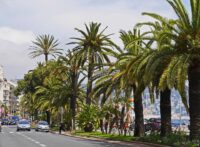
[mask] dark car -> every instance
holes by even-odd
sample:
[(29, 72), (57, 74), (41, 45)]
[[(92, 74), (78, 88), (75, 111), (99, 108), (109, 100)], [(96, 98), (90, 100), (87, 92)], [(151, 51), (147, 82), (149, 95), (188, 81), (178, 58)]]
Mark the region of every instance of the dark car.
[(14, 116), (10, 117), (9, 121), (9, 125), (16, 125), (19, 120), (19, 117), (17, 116)]
[(7, 118), (2, 118), (2, 120), (1, 124), (4, 125), (9, 125), (9, 119)]
[(161, 119), (159, 118), (150, 118), (145, 124), (145, 131), (160, 131), (161, 127)]
[(9, 121), (9, 125), (16, 125), (17, 123), (17, 121), (12, 119), (10, 120)]
[(144, 124), (145, 132), (146, 132), (150, 130), (151, 130), (151, 128), (149, 124), (149, 120), (148, 119), (144, 119)]

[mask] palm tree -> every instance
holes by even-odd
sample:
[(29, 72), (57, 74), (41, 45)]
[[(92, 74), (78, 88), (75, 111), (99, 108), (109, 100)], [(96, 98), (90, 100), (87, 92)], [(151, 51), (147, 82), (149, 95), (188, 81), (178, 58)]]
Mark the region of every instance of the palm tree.
[(123, 67), (120, 73), (116, 74), (117, 78), (119, 76), (124, 76), (124, 77), (127, 82), (127, 86), (131, 87), (133, 92), (135, 101), (134, 102), (135, 120), (135, 124), (134, 135), (139, 137), (144, 136), (144, 118), (143, 113), (142, 94), (143, 90), (144, 92), (145, 87), (144, 83), (142, 79), (142, 74), (137, 71), (138, 67), (137, 63), (141, 61), (141, 58), (144, 53), (145, 55), (146, 49), (142, 47), (144, 46), (144, 42), (138, 38), (142, 37), (140, 36), (140, 30), (136, 29), (135, 29), (132, 31), (127, 31), (129, 32), (121, 31), (120, 33), (120, 37), (123, 42), (125, 51), (119, 58), (118, 63), (117, 61), (116, 66), (120, 66), (119, 65)]
[[(149, 44), (151, 49), (149, 52), (144, 59), (141, 63), (142, 66), (145, 70), (144, 78), (147, 85), (151, 84), (152, 93), (154, 93), (154, 88), (155, 90), (160, 92), (160, 103), (161, 125), (161, 136), (165, 136), (171, 133), (171, 99), (170, 97), (172, 88), (175, 87), (175, 84), (170, 84), (162, 77), (166, 74), (164, 72), (169, 64), (171, 57), (163, 58), (154, 64), (154, 60), (157, 60), (157, 56), (158, 52), (162, 51), (163, 48), (167, 48), (170, 46), (165, 46), (166, 44), (171, 42), (171, 40), (169, 37), (161, 38), (162, 34), (166, 33), (170, 33), (175, 22), (174, 20), (169, 20), (159, 15), (152, 13), (143, 13), (143, 15), (146, 15), (151, 17), (156, 20), (155, 22), (151, 22), (139, 23), (135, 26), (140, 27), (145, 25), (149, 26), (151, 31), (145, 32), (145, 36), (141, 37), (144, 38)], [(165, 24), (168, 23), (168, 25)]]
[[(137, 37), (138, 38), (140, 34), (138, 30), (134, 30), (132, 33), (132, 31), (124, 32), (126, 31), (121, 31), (121, 38), (124, 44), (124, 52), (120, 51), (119, 53), (112, 54), (117, 58), (117, 62), (110, 67), (110, 72), (104, 72), (105, 75), (98, 80), (97, 81), (95, 85), (96, 85), (94, 89), (94, 95), (97, 96), (103, 95), (102, 101), (105, 102), (106, 98), (108, 98), (111, 93), (113, 92), (117, 95), (115, 96), (118, 97), (123, 93), (126, 95), (125, 98), (130, 98), (130, 95), (133, 90), (135, 101), (135, 136), (142, 136), (144, 135), (144, 131), (143, 110), (142, 99), (141, 95), (145, 87), (140, 85), (142, 85), (142, 80), (138, 80), (134, 74), (130, 74), (128, 73), (129, 69), (138, 68), (133, 66), (133, 67), (129, 66), (130, 63), (132, 63), (136, 62), (138, 58), (143, 52), (142, 45), (141, 47), (142, 41), (137, 41)], [(133, 43), (129, 46), (127, 46), (131, 43)], [(132, 42), (135, 41), (134, 43)]]
[[(181, 97), (185, 99), (184, 92), (185, 94), (185, 81), (188, 76), (189, 84), (189, 102), (190, 124), (190, 139), (194, 139), (200, 136), (200, 106), (199, 108), (200, 101), (199, 99), (200, 95), (199, 91), (200, 87), (200, 60), (199, 56), (200, 52), (199, 41), (200, 16), (199, 14), (200, 4), (199, 0), (190, 0), (191, 13), (188, 12), (186, 7), (181, 0), (167, 0), (172, 7), (176, 14), (178, 19), (177, 19), (175, 24), (171, 27), (172, 31), (170, 32), (164, 33), (159, 37), (162, 39), (167, 37), (171, 39), (171, 42), (166, 42), (163, 49), (157, 53), (153, 60), (154, 64), (160, 64), (159, 60), (160, 61), (167, 58), (169, 59), (169, 63), (160, 81), (166, 81), (162, 79), (167, 79), (168, 85), (176, 85), (176, 87), (180, 89), (181, 93), (184, 95)], [(171, 26), (170, 24), (164, 21), (165, 25)]]
[(58, 40), (55, 40), (54, 36), (50, 35), (46, 35), (46, 34), (44, 35), (38, 35), (40, 36), (36, 37), (36, 40), (31, 42), (34, 43), (32, 44), (34, 45), (29, 48), (33, 51), (30, 52), (30, 56), (33, 58), (43, 55), (45, 56), (45, 60), (47, 63), (48, 59), (48, 56), (51, 55), (54, 57), (61, 54), (62, 49), (59, 49), (58, 47), (59, 43)]
[[(68, 83), (62, 81), (54, 76), (54, 77), (49, 76), (44, 80), (44, 84), (36, 87), (35, 98), (36, 99), (38, 100), (37, 106), (39, 107), (41, 111), (47, 110), (47, 109), (51, 112), (54, 110), (59, 111), (59, 108), (64, 107), (69, 103), (70, 94), (70, 90), (71, 88), (69, 84), (68, 86)], [(49, 119), (48, 121), (50, 121)]]
[[(80, 78), (80, 73), (81, 75), (82, 71), (80, 68), (80, 64), (77, 60), (77, 55), (70, 51), (67, 52), (66, 56), (61, 56), (58, 61), (59, 62), (61, 62), (61, 65), (56, 67), (55, 68), (56, 72), (57, 71), (56, 75), (59, 77), (62, 77), (62, 75), (66, 78), (65, 81), (67, 81), (68, 84), (70, 84), (70, 89), (71, 87), (70, 94), (70, 107), (72, 114), (72, 129), (76, 130), (75, 129), (75, 124), (76, 112), (77, 106), (76, 108), (77, 103), (77, 99), (82, 97), (83, 96), (81, 93), (81, 85), (85, 78), (85, 77)], [(58, 70), (59, 72), (58, 74)]]
[[(32, 50), (29, 55), (33, 58), (43, 55), (45, 56), (45, 61), (47, 64), (48, 58), (48, 56), (51, 55), (54, 57), (57, 55), (61, 55), (61, 53), (62, 49), (57, 48), (59, 44), (58, 40), (55, 40), (54, 36), (50, 35), (46, 35), (46, 34), (44, 35), (39, 35), (38, 38), (37, 36), (35, 41), (32, 41), (32, 42), (34, 45), (29, 48)], [(50, 122), (50, 114), (48, 110), (46, 111), (47, 117), (48, 122)]]
[(79, 55), (77, 59), (79, 63), (80, 62), (82, 66), (87, 66), (87, 78), (88, 82), (87, 85), (87, 89), (86, 96), (87, 94), (86, 100), (86, 104), (91, 104), (91, 95), (93, 84), (93, 78), (94, 71), (98, 69), (103, 67), (102, 63), (106, 62), (110, 63), (110, 60), (107, 54), (107, 53), (111, 53), (113, 52), (112, 48), (117, 46), (111, 41), (112, 40), (108, 37), (111, 35), (104, 35), (104, 31), (105, 31), (107, 27), (100, 31), (100, 27), (101, 25), (102, 24), (93, 22), (89, 24), (89, 26), (85, 24), (86, 30), (86, 32), (83, 31), (77, 28), (75, 30), (79, 32), (82, 36), (79, 38), (71, 38), (76, 41), (70, 43), (68, 44), (76, 45), (74, 48), (74, 52)]

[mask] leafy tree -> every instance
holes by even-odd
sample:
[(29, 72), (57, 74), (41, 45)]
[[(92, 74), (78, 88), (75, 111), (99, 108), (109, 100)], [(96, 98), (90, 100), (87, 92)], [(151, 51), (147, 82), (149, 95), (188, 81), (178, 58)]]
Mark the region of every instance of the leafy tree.
[[(37, 112), (38, 108), (37, 106), (37, 102), (34, 97), (34, 95), (36, 91), (36, 87), (43, 84), (43, 80), (47, 73), (43, 73), (43, 71), (35, 70), (31, 70), (33, 71), (29, 71), (26, 75), (25, 73), (24, 79), (18, 81), (18, 85), (16, 89), (15, 88), (15, 93), (17, 96), (22, 94), (23, 95), (22, 102), (23, 103), (21, 103), (24, 107), (29, 113), (31, 116), (35, 116), (37, 120)], [(41, 68), (42, 66), (42, 64), (38, 64), (38, 68)]]

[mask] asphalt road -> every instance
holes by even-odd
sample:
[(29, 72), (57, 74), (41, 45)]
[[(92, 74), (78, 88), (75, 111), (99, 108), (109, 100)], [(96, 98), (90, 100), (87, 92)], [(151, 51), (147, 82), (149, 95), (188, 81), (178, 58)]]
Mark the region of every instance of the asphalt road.
[(43, 132), (36, 132), (33, 130), (29, 131), (31, 132), (25, 131), (16, 132), (16, 126), (3, 126), (2, 131), (1, 133), (0, 131), (0, 147), (125, 147), (128, 145), (121, 145), (115, 144), (99, 141), (94, 141), (76, 138), (66, 136), (55, 134)]

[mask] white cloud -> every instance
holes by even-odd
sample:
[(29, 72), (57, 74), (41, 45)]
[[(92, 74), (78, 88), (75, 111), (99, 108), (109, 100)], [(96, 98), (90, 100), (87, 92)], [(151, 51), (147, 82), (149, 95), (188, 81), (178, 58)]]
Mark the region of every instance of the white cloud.
[(7, 27), (0, 27), (0, 39), (3, 40), (11, 42), (17, 44), (21, 44), (30, 43), (32, 39), (33, 40), (34, 38), (34, 36), (33, 32), (29, 31), (22, 31), (14, 29)]
[[(174, 17), (174, 13), (165, 0), (0, 0), (0, 7), (1, 11), (0, 16), (1, 19), (0, 24), (0, 63), (5, 67), (8, 78), (22, 77), (25, 72), (37, 65), (37, 61), (43, 61), (43, 58), (33, 60), (28, 57), (28, 49), (31, 44), (31, 40), (34, 40), (34, 35), (50, 33), (60, 40), (63, 45), (69, 42), (69, 37), (74, 37), (78, 35), (74, 30), (75, 26), (84, 30), (84, 24), (93, 21), (101, 22), (103, 27), (108, 26), (106, 33), (115, 33), (112, 37), (115, 42), (119, 44), (120, 42), (118, 33), (120, 29), (129, 30), (138, 22), (150, 20), (149, 18), (141, 15), (142, 12), (154, 12), (167, 17)], [(68, 49), (69, 47), (64, 46)]]

